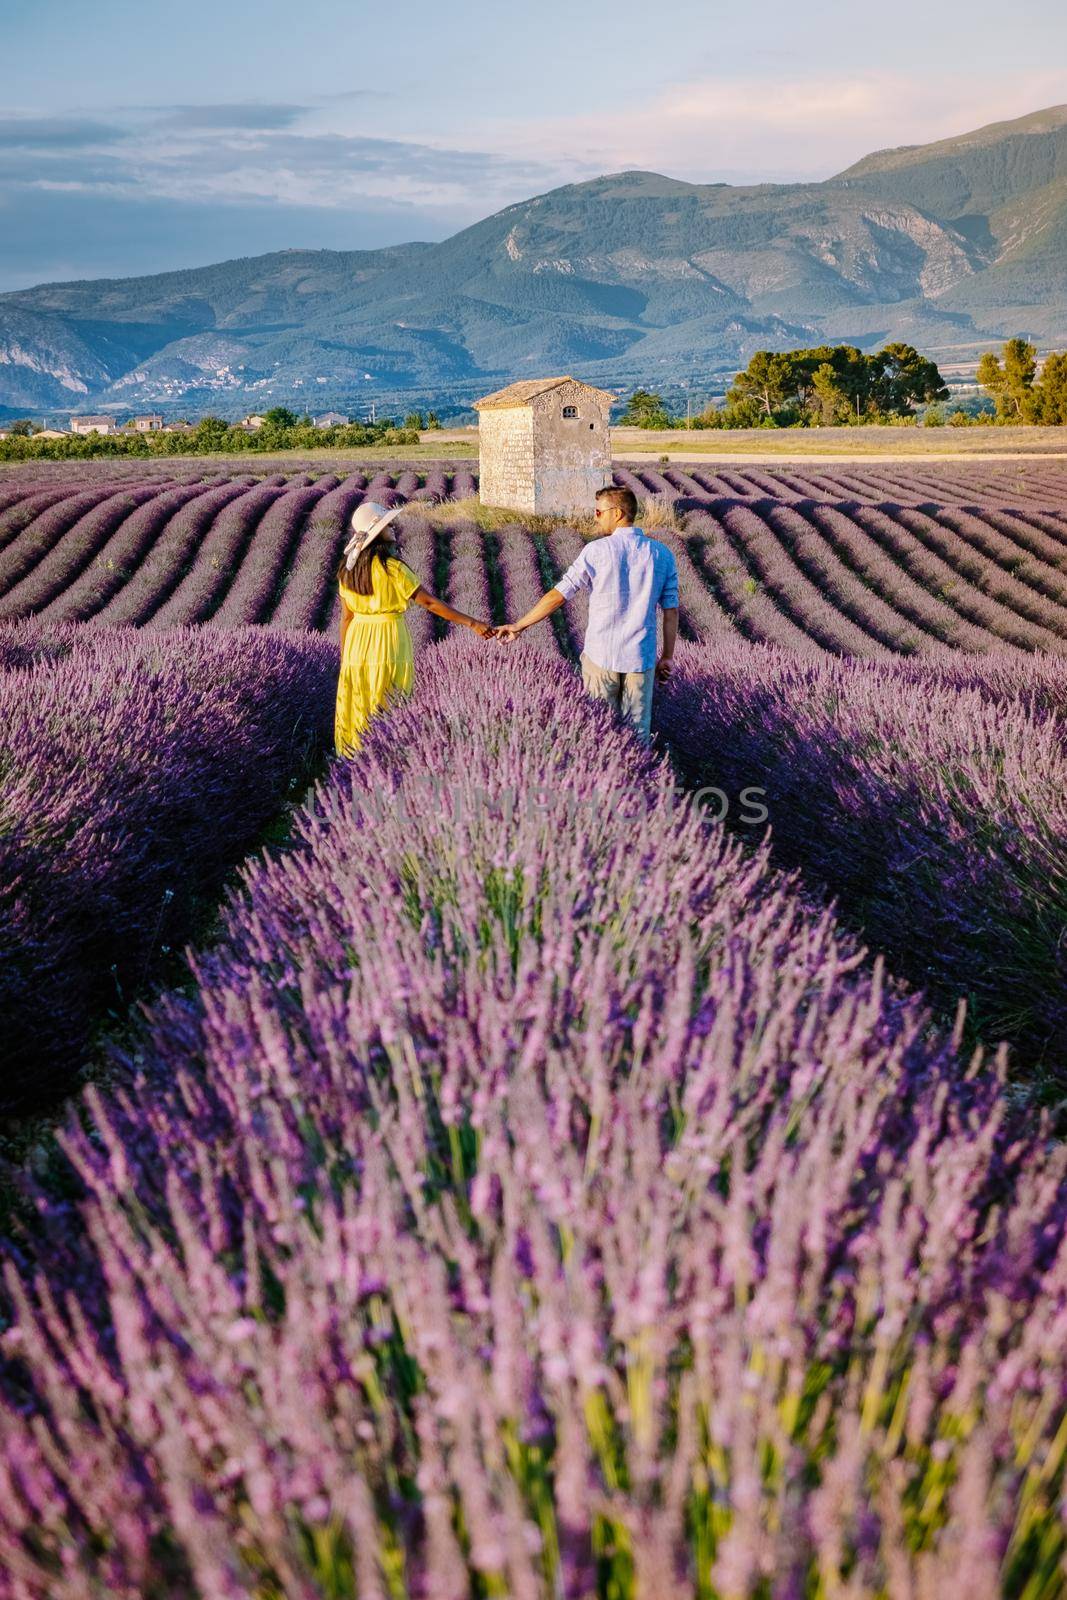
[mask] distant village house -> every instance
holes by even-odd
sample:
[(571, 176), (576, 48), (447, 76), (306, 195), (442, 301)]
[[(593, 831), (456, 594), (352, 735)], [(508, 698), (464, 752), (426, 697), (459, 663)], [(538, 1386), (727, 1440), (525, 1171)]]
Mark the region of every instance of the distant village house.
[(112, 434), (118, 432), (116, 418), (109, 416), (97, 416), (87, 415), (70, 418), (70, 430), (76, 434), (86, 435), (95, 433), (100, 434)]
[(597, 490), (612, 481), (610, 450), (609, 413), (616, 396), (568, 376), (516, 382), (473, 403), (479, 417), (480, 499), (483, 504), (514, 509), (529, 515), (589, 514)]
[(164, 420), (162, 414), (148, 414), (134, 417), (126, 424), (128, 430), (141, 433), (163, 431)]
[(314, 426), (318, 428), (327, 428), (337, 426), (346, 426), (349, 420), (347, 416), (335, 411), (329, 411), (313, 418)]
[(265, 425), (267, 419), (262, 415), (254, 414), (245, 417), (239, 425), (246, 430), (257, 430)]

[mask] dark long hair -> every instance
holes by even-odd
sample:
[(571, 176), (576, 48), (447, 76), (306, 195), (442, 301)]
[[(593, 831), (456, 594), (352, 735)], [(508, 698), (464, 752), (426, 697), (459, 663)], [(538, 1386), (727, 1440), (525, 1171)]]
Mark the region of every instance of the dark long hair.
[(344, 587), (357, 594), (368, 595), (373, 593), (372, 563), (377, 559), (384, 565), (392, 552), (391, 542), (377, 538), (357, 556), (353, 569), (349, 571), (342, 556), (336, 575), (338, 580)]

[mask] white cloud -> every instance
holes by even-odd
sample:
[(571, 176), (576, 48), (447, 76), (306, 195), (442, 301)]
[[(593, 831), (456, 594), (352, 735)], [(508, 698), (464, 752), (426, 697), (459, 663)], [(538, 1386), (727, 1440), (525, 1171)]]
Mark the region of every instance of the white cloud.
[(96, 181), (103, 192), (188, 201), (253, 200), (338, 210), (376, 201), (450, 215), (466, 222), (557, 181), (556, 170), (521, 153), (502, 155), (484, 148), (463, 149), (360, 133), (308, 130), (300, 106), (248, 106), (165, 107), (155, 114), (131, 107), (126, 127), (119, 130), (86, 121), (0, 119), (0, 144), (7, 136), (20, 142), (18, 158), (0, 178), (0, 184), (47, 189), (75, 185), (88, 191)]

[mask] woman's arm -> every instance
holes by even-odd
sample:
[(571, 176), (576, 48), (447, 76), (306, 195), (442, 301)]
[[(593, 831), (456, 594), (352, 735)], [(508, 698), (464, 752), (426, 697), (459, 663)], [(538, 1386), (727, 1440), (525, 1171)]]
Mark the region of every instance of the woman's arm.
[(339, 626), (340, 634), (340, 646), (343, 655), (345, 640), (348, 627), (354, 614), (342, 597), (341, 602), (341, 613)]
[(439, 599), (420, 586), (411, 597), (411, 601), (422, 606), (434, 615), (452, 623), (470, 627), (483, 638), (493, 637), (495, 630), (491, 625), (452, 608), (445, 602)]

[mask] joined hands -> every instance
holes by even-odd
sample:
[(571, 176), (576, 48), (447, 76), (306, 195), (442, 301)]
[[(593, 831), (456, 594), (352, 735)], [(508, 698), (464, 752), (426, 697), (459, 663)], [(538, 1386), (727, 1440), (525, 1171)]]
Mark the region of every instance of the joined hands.
[(514, 625), (508, 624), (497, 626), (481, 621), (473, 621), (472, 626), (473, 630), (482, 640), (494, 640), (510, 644), (517, 637), (520, 630), (516, 629)]

